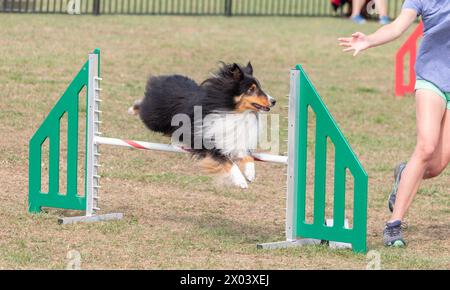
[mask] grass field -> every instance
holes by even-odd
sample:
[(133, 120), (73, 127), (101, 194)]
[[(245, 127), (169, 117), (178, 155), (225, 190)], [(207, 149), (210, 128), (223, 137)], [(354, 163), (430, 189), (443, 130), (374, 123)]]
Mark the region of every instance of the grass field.
[(281, 102), (274, 112), (287, 115), (284, 106), (289, 88), (289, 69), (298, 63), (303, 65), (369, 174), (368, 249), (381, 252), (381, 268), (450, 269), (450, 236), (449, 169), (439, 178), (424, 183), (408, 216), (406, 237), (410, 245), (405, 249), (387, 249), (382, 246), (383, 223), (389, 217), (386, 207), (386, 197), (391, 188), (393, 168), (399, 161), (406, 160), (414, 148), (415, 134), (414, 100), (411, 96), (400, 100), (393, 97), (393, 54), (402, 41), (369, 51), (356, 58), (343, 54), (337, 44), (337, 37), (350, 34), (358, 29), (368, 33), (378, 27), (374, 22), (358, 28), (344, 19), (311, 18), (137, 17), (113, 16), (89, 17), (14, 15), (0, 15), (0, 230), (0, 268), (66, 268), (68, 251), (75, 250), (81, 254), (82, 268), (105, 268), (272, 269), (364, 269), (368, 261), (365, 255), (356, 255), (347, 250), (331, 251), (324, 247), (311, 247), (270, 251), (256, 250), (255, 243), (282, 240), (284, 236), (284, 167), (268, 164), (257, 164), (258, 181), (245, 191), (219, 186), (209, 177), (198, 175), (187, 156), (102, 147), (102, 211), (107, 212), (125, 212), (125, 219), (117, 222), (61, 226), (56, 224), (56, 217), (65, 213), (54, 209), (40, 215), (29, 215), (27, 211), (28, 140), (85, 60), (88, 52), (97, 47), (102, 48), (103, 100), (103, 133), (107, 136), (168, 142), (165, 138), (149, 133), (138, 120), (127, 115), (128, 106), (142, 95), (148, 74), (183, 73), (199, 81), (206, 77), (219, 60), (243, 63), (251, 59), (257, 76), (268, 91)]

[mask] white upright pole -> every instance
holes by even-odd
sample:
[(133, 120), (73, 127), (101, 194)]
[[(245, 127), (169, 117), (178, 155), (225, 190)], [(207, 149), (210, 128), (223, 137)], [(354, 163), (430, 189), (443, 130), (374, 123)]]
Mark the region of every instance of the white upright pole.
[(85, 216), (69, 217), (64, 217), (58, 220), (62, 224), (69, 224), (79, 222), (90, 222), (106, 220), (115, 220), (123, 218), (123, 213), (113, 213), (98, 215), (97, 213), (100, 209), (98, 204), (99, 200), (100, 179), (99, 168), (100, 167), (99, 160), (100, 155), (99, 150), (99, 144), (95, 143), (95, 138), (98, 138), (101, 133), (99, 132), (100, 118), (100, 83), (101, 79), (99, 76), (99, 55), (95, 53), (89, 54), (88, 69), (87, 111), (86, 132), (86, 158), (85, 181), (85, 187), (86, 207)]
[(288, 129), (288, 145), (287, 168), (287, 178), (286, 201), (285, 235), (286, 239), (283, 241), (258, 244), (256, 248), (263, 249), (273, 249), (293, 247), (315, 244), (320, 244), (322, 240), (312, 239), (303, 239), (296, 236), (296, 222), (297, 218), (295, 184), (295, 161), (297, 148), (298, 144), (296, 144), (296, 129), (297, 113), (299, 109), (297, 105), (300, 94), (300, 71), (295, 69), (290, 71), (290, 92), (289, 96)]
[(296, 117), (298, 108), (297, 107), (297, 96), (299, 96), (299, 78), (300, 72), (297, 70), (291, 70), (290, 75), (290, 86), (288, 120), (288, 153), (287, 176), (286, 206), (286, 217), (285, 232), (287, 241), (291, 241), (297, 239), (295, 227), (296, 220), (295, 215), (296, 209), (295, 205), (296, 201), (294, 193), (295, 169), (296, 140)]
[(88, 75), (87, 115), (87, 124), (86, 128), (87, 132), (87, 138), (86, 159), (87, 157), (86, 168), (86, 216), (92, 216), (98, 208), (94, 208), (94, 185), (99, 183), (98, 166), (96, 166), (97, 161), (98, 147), (94, 141), (94, 136), (97, 135), (98, 129), (98, 114), (95, 113), (96, 108), (98, 110), (99, 95), (98, 76), (98, 54), (89, 54)]

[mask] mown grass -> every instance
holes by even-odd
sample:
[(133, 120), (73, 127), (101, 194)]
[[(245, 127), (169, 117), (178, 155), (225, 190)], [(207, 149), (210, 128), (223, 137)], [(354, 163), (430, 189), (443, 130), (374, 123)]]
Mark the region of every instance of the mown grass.
[[(125, 212), (125, 220), (117, 222), (60, 226), (56, 222), (56, 216), (69, 213), (59, 210), (51, 210), (39, 215), (28, 215), (27, 210), (27, 180), (28, 140), (85, 60), (88, 52), (97, 47), (102, 48), (103, 104), (103, 133), (107, 136), (167, 142), (166, 138), (149, 133), (138, 120), (127, 115), (127, 109), (134, 100), (141, 97), (149, 74), (183, 73), (201, 82), (214, 69), (219, 60), (244, 63), (251, 59), (257, 76), (267, 91), (278, 98), (279, 103), (274, 112), (286, 116), (286, 96), (289, 91), (289, 69), (298, 63), (302, 64), (369, 174), (368, 249), (380, 251), (382, 268), (409, 268), (414, 269), (449, 268), (449, 170), (440, 177), (424, 183), (408, 217), (409, 228), (405, 234), (410, 245), (405, 250), (385, 249), (382, 244), (383, 221), (387, 219), (386, 197), (391, 188), (392, 170), (398, 161), (406, 160), (413, 149), (415, 140), (414, 101), (411, 96), (400, 100), (393, 97), (393, 65), (394, 53), (400, 42), (371, 50), (356, 58), (343, 54), (337, 44), (337, 37), (359, 30), (370, 32), (378, 27), (375, 23), (357, 27), (343, 19), (317, 18), (301, 18), (143, 17), (124, 16), (80, 17), (21, 15), (0, 15), (0, 174), (2, 190), (0, 194), (0, 268), (66, 268), (68, 250), (78, 250), (81, 255), (83, 268), (318, 268), (349, 268), (364, 269), (367, 264), (366, 256), (346, 251), (331, 251), (323, 247), (312, 247), (271, 251), (256, 251), (255, 243), (282, 240), (284, 236), (284, 171), (282, 165), (258, 164), (258, 181), (245, 191), (225, 187), (199, 174), (186, 155), (140, 152), (102, 146), (102, 212)], [(287, 136), (281, 131), (281, 141)]]

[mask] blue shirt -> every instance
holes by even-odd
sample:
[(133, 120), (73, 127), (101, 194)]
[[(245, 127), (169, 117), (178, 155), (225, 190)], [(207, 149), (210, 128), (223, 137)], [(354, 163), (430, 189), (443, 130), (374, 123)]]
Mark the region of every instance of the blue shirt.
[(403, 5), (403, 9), (407, 8), (415, 10), (422, 18), (424, 25), (424, 35), (417, 58), (415, 69), (416, 69), (416, 78), (428, 81), (434, 84), (444, 92), (450, 92), (450, 0), (406, 0)]

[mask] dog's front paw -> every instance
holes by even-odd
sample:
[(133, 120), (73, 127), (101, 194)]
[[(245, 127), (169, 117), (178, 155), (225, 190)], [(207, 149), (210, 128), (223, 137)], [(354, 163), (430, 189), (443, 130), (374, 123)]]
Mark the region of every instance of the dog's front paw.
[(253, 162), (247, 162), (249, 163), (245, 163), (244, 170), (244, 174), (246, 178), (249, 182), (253, 182), (255, 180), (256, 176), (255, 167), (255, 163)]
[(248, 185), (244, 176), (237, 165), (233, 165), (230, 171), (230, 177), (232, 184), (241, 188), (241, 189), (245, 189), (248, 188)]

